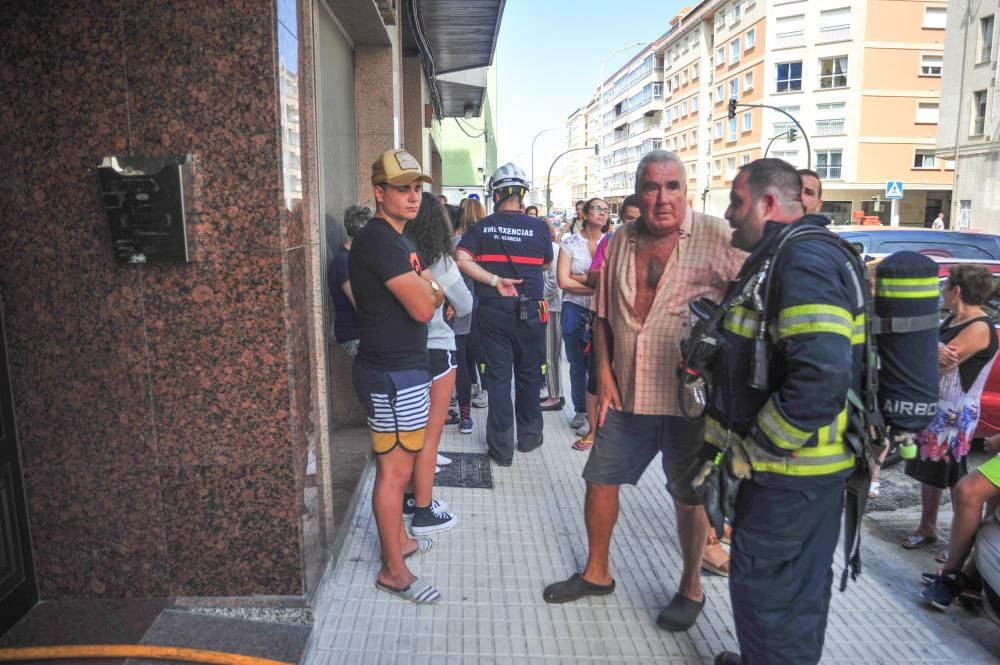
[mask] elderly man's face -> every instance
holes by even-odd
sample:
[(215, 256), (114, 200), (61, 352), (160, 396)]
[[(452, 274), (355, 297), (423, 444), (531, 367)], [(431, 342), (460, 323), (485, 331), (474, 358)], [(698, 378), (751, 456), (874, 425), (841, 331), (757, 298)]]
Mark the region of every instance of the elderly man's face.
[(683, 222), (687, 211), (686, 186), (679, 166), (675, 161), (653, 162), (646, 166), (637, 193), (639, 208), (647, 229), (654, 235), (664, 235), (678, 229)]

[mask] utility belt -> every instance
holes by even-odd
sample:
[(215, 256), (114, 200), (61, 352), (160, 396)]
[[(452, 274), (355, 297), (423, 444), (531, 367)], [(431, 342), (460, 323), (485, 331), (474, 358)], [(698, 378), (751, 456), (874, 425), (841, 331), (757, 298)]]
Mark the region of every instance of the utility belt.
[(545, 299), (536, 299), (523, 295), (518, 296), (500, 297), (480, 299), (480, 307), (487, 308), (508, 313), (515, 314), (520, 321), (529, 323), (537, 320), (543, 324), (549, 321), (549, 305)]

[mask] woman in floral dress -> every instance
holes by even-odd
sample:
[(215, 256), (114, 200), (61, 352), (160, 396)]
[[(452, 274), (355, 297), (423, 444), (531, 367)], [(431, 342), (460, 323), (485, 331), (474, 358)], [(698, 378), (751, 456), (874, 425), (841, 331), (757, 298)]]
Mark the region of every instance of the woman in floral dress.
[(993, 321), (984, 311), (982, 305), (994, 290), (993, 275), (984, 265), (961, 264), (953, 267), (943, 289), (944, 306), (952, 314), (943, 321), (939, 331), (940, 402), (938, 412), (930, 426), (918, 435), (919, 457), (906, 463), (906, 474), (922, 482), (922, 517), (917, 529), (901, 545), (908, 549), (916, 549), (937, 542), (936, 529), (939, 503), (944, 489), (951, 489), (967, 473), (966, 457), (979, 420), (980, 397), (998, 349), (998, 340)]

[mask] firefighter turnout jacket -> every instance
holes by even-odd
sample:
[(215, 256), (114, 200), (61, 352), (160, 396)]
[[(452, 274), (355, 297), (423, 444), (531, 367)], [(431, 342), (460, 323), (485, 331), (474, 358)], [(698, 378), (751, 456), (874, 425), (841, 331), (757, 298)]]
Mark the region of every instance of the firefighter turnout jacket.
[[(848, 390), (861, 395), (865, 335), (864, 288), (843, 248), (814, 236), (791, 242), (773, 257), (767, 279), (761, 290), (767, 294), (765, 308), (746, 301), (727, 312), (722, 324), (720, 351), (712, 373), (716, 383), (707, 410), (705, 440), (721, 448), (734, 443), (742, 446), (750, 460), (755, 484), (790, 489), (807, 487), (818, 477), (847, 476), (855, 466), (855, 456), (843, 437), (848, 421)], [(789, 231), (804, 224), (822, 228), (829, 222), (821, 216), (809, 215), (789, 225), (767, 221), (763, 238), (745, 264), (732, 288), (739, 288), (751, 271), (757, 272), (768, 255)], [(762, 315), (766, 323), (768, 381), (764, 390), (749, 386), (753, 365), (753, 348)]]

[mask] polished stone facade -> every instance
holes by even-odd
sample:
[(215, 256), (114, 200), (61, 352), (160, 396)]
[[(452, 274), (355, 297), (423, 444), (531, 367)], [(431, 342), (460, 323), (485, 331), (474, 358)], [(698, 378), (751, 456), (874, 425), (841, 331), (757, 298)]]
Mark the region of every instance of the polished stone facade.
[[(307, 20), (309, 8), (290, 0), (197, 1), (98, 0), (0, 3), (0, 151), (7, 166), (0, 182), (0, 290), (6, 315), (8, 351), (41, 599), (191, 595), (304, 595), (314, 589), (327, 554), (324, 509), (326, 456), (316, 454), (322, 397), (316, 369), (324, 345), (316, 330), (316, 230), (307, 228), (308, 196), (288, 190), (287, 169), (298, 169), (281, 146), (286, 124), (278, 86), (280, 64), (299, 66), (298, 21)], [(196, 173), (188, 225), (190, 264), (116, 265), (94, 170), (105, 155), (165, 155), (193, 153)]]

